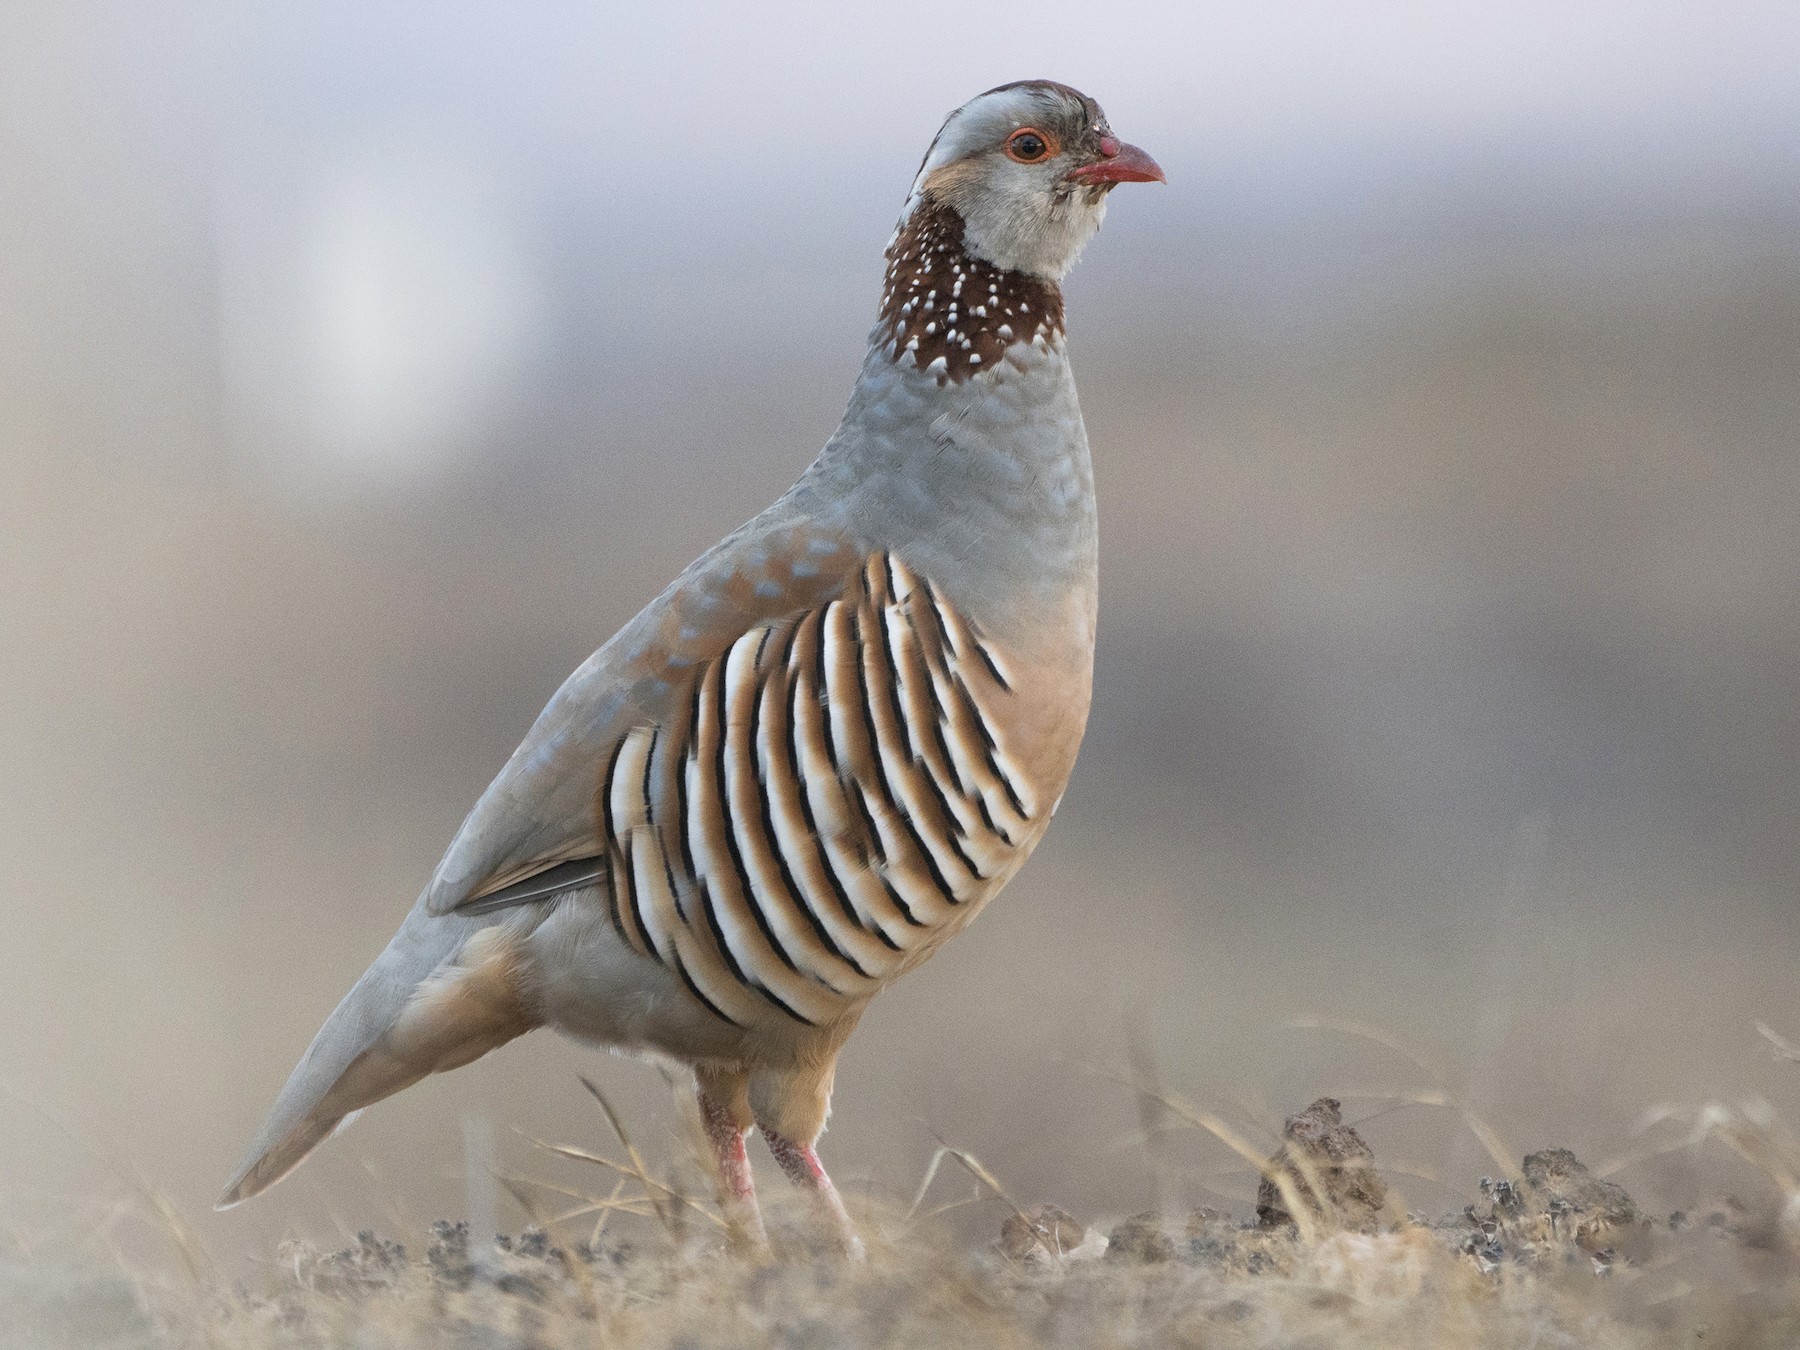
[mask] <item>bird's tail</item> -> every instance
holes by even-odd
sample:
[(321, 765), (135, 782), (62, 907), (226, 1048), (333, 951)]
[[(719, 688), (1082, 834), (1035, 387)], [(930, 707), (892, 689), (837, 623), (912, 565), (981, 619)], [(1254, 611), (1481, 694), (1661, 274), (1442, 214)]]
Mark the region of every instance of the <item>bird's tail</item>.
[(521, 993), (521, 961), (512, 925), (485, 918), (433, 917), (416, 908), (387, 947), (327, 1020), (292, 1073), (239, 1170), (218, 1201), (217, 1209), (229, 1208), (269, 1188), (297, 1167), (317, 1146), (354, 1113), (432, 1074), (462, 1066), (539, 1024)]

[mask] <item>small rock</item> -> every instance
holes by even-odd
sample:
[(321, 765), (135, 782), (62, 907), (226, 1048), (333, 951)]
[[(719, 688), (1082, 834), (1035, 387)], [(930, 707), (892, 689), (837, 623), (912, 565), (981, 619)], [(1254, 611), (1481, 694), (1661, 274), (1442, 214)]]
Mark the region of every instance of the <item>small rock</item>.
[(1065, 1210), (1055, 1204), (1042, 1204), (1007, 1217), (1001, 1229), (1000, 1248), (1007, 1257), (1014, 1260), (1037, 1260), (1065, 1257), (1085, 1240), (1087, 1235), (1084, 1227)]
[(337, 1295), (364, 1294), (389, 1285), (407, 1269), (407, 1248), (363, 1230), (356, 1237), (356, 1245), (321, 1257), (289, 1246), (284, 1255), (284, 1264), (292, 1263), (293, 1273), (319, 1291)]
[(1477, 1231), (1466, 1239), (1461, 1249), (1463, 1253), (1471, 1258), (1480, 1272), (1485, 1275), (1492, 1275), (1505, 1259), (1507, 1253), (1494, 1234)]
[(533, 1225), (522, 1230), (515, 1246), (516, 1253), (524, 1258), (560, 1262), (563, 1258), (562, 1252), (552, 1246), (547, 1231), (542, 1227)]
[(1231, 1216), (1217, 1209), (1203, 1207), (1190, 1214), (1185, 1225), (1186, 1253), (1189, 1259), (1204, 1265), (1222, 1267), (1230, 1263), (1237, 1248), (1240, 1230)]
[(577, 1242), (574, 1247), (575, 1259), (589, 1265), (606, 1265), (622, 1269), (632, 1263), (639, 1256), (635, 1245), (628, 1240), (612, 1238), (605, 1241), (598, 1247), (593, 1247), (584, 1239)]
[(1524, 1184), (1533, 1199), (1549, 1215), (1554, 1233), (1593, 1252), (1610, 1245), (1611, 1236), (1640, 1225), (1642, 1215), (1623, 1187), (1595, 1176), (1566, 1148), (1549, 1148), (1526, 1156), (1523, 1162)]
[(1292, 1273), (1299, 1255), (1291, 1228), (1266, 1229), (1238, 1221), (1218, 1209), (1203, 1208), (1190, 1215), (1185, 1226), (1185, 1256), (1191, 1262), (1231, 1278), (1250, 1276)]
[(1494, 1214), (1517, 1214), (1525, 1212), (1526, 1203), (1517, 1183), (1509, 1179), (1484, 1176), (1479, 1181), (1479, 1189), (1488, 1199)]
[(1177, 1252), (1175, 1241), (1166, 1230), (1162, 1217), (1154, 1211), (1131, 1216), (1113, 1228), (1105, 1254), (1110, 1261), (1130, 1261), (1145, 1264), (1169, 1262), (1175, 1259)]
[(1748, 1208), (1736, 1196), (1728, 1195), (1709, 1202), (1698, 1217), (1699, 1221), (1708, 1232), (1723, 1237), (1742, 1239), (1754, 1228), (1754, 1219)]
[[(1353, 1127), (1343, 1124), (1340, 1101), (1324, 1097), (1285, 1122), (1283, 1144), (1270, 1161), (1270, 1171), (1282, 1174), (1315, 1215), (1331, 1227), (1366, 1232), (1378, 1230), (1387, 1197), (1386, 1185), (1373, 1165), (1374, 1153)], [(1258, 1188), (1257, 1217), (1259, 1228), (1281, 1228), (1294, 1221), (1274, 1176), (1265, 1176)], [(1308, 1173), (1324, 1195), (1316, 1194)]]
[(469, 1225), (465, 1220), (454, 1223), (439, 1219), (430, 1226), (431, 1239), (426, 1256), (427, 1264), (436, 1280), (455, 1289), (467, 1289), (472, 1282), (475, 1272), (469, 1249)]

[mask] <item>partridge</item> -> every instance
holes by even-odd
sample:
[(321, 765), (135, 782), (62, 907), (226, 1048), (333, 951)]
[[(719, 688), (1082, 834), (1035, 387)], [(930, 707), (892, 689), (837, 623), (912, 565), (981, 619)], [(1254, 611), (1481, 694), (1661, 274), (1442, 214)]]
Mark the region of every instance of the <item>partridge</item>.
[(1011, 878), (1044, 834), (1074, 765), (1089, 706), (1096, 617), (1096, 514), (1088, 443), (1066, 354), (1060, 281), (1099, 226), (1114, 185), (1164, 179), (1151, 157), (1115, 138), (1095, 101), (1060, 83), (1027, 80), (986, 92), (951, 113), (926, 153), (889, 246), (878, 321), (841, 425), (784, 497), (702, 556), (567, 679), (471, 812), (396, 935), (316, 1034), (218, 1204), (227, 1208), (272, 1186), (361, 1108), (540, 1027), (691, 1068), (724, 1202), (757, 1235), (761, 1230), (744, 1139), (757, 1127), (785, 1173), (815, 1197), (854, 1244), (841, 1202), (814, 1149), (827, 1117), (837, 1055), (873, 996), (960, 931)]

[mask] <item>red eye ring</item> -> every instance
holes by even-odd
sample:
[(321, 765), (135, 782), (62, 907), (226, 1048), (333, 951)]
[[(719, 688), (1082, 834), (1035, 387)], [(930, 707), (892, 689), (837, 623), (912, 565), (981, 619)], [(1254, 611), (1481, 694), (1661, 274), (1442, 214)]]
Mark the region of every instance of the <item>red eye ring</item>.
[[(1060, 145), (1054, 136), (1039, 128), (1028, 126), (1014, 131), (1007, 139), (1005, 150), (1008, 157), (1016, 162), (1027, 164), (1036, 164), (1055, 157), (1060, 151)], [(1030, 153), (1034, 148), (1037, 153)]]

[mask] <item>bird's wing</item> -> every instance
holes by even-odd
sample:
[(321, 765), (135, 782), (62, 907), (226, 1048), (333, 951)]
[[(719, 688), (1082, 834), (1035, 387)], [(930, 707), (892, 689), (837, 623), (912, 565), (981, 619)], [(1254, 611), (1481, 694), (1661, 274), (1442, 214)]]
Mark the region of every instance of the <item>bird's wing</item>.
[(701, 557), (565, 681), (461, 826), (419, 902), (430, 915), (484, 910), (553, 894), (592, 881), (607, 846), (598, 793), (609, 764), (632, 727), (664, 722), (671, 706), (691, 689), (691, 673), (756, 626), (813, 608), (831, 599), (862, 563), (862, 553), (841, 533), (783, 513), (778, 504)]

